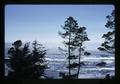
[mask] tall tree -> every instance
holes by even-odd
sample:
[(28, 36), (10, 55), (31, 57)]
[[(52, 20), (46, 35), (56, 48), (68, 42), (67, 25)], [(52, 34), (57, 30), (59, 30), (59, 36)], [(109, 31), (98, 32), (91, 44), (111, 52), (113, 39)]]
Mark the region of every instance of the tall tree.
[(107, 22), (105, 26), (106, 28), (111, 29), (105, 34), (103, 34), (102, 38), (106, 39), (105, 40), (101, 45), (101, 47), (97, 48), (101, 51), (105, 51), (109, 53), (114, 53), (115, 51), (115, 42), (114, 44), (115, 38), (115, 11), (113, 10), (111, 14), (111, 15), (106, 16), (107, 20)]
[(46, 51), (43, 46), (44, 45), (40, 44), (35, 40), (32, 44), (33, 48), (32, 53), (32, 63), (34, 67), (35, 73), (34, 73), (36, 78), (40, 78), (39, 77), (41, 78), (44, 77), (44, 72), (46, 67), (47, 69), (47, 66), (45, 62), (45, 59)]
[[(88, 55), (88, 52), (85, 51), (85, 48), (83, 44), (85, 41), (89, 41), (90, 40), (87, 35), (86, 28), (87, 27), (79, 27), (76, 31), (74, 41), (75, 46), (79, 47), (78, 48), (79, 53), (78, 57), (79, 61), (78, 65), (79, 64), (77, 73), (77, 77), (78, 79), (80, 69), (80, 65), (81, 65), (80, 59), (82, 55), (86, 55), (86, 52)], [(91, 53), (89, 53), (89, 54), (90, 54)]]
[(78, 24), (76, 20), (75, 21), (73, 17), (70, 17), (66, 19), (68, 20), (65, 21), (65, 25), (63, 26), (62, 27), (64, 31), (63, 33), (59, 31), (59, 34), (62, 38), (67, 39), (63, 42), (66, 47), (68, 47), (68, 54), (67, 52), (68, 56), (68, 67), (69, 69), (68, 78), (71, 78), (71, 74), (72, 76), (71, 72), (71, 68), (75, 67), (71, 65), (75, 65), (72, 63), (71, 64), (71, 59), (72, 61), (73, 57), (75, 57), (75, 56), (73, 52), (75, 49), (75, 47), (72, 42), (73, 42), (74, 37), (75, 33), (75, 31), (78, 27)]
[[(84, 48), (83, 44), (85, 41), (89, 41), (89, 39), (88, 39), (86, 31), (85, 32), (86, 28), (84, 27), (79, 27), (77, 22), (76, 19), (75, 21), (73, 17), (69, 17), (65, 22), (65, 24), (62, 28), (64, 29), (64, 32), (63, 33), (59, 32), (59, 36), (60, 34), (62, 38), (67, 39), (62, 43), (64, 43), (67, 48), (68, 46), (68, 57), (67, 57), (69, 61), (69, 66), (68, 64), (69, 72), (69, 78), (78, 78), (78, 76), (80, 69), (80, 58), (84, 50)], [(74, 68), (78, 68), (78, 69), (77, 73), (73, 74), (71, 74), (71, 70)], [(76, 49), (78, 49), (79, 55), (76, 54)], [(78, 64), (76, 60), (79, 59)]]

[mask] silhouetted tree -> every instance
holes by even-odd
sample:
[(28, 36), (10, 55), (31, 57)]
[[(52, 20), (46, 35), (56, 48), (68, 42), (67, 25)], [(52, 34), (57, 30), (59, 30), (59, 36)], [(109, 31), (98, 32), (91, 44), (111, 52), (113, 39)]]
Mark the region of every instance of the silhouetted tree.
[[(73, 17), (69, 17), (65, 22), (65, 25), (63, 26), (62, 27), (64, 31), (62, 34), (59, 30), (59, 34), (62, 38), (67, 39), (63, 42), (65, 45), (65, 47), (68, 47), (68, 57), (67, 57), (69, 61), (69, 66), (68, 64), (69, 72), (68, 77), (71, 78), (78, 78), (78, 76), (80, 69), (80, 63), (81, 65), (80, 60), (80, 58), (82, 54), (82, 53), (84, 50), (83, 44), (85, 41), (89, 41), (89, 39), (88, 39), (86, 31), (85, 32), (86, 28), (84, 27), (79, 27), (77, 22), (76, 19), (75, 21)], [(73, 68), (75, 68), (78, 67), (78, 70), (76, 74), (71, 74), (72, 67)], [(77, 49), (78, 49), (79, 55), (75, 54), (76, 50)], [(76, 60), (75, 62), (72, 61), (77, 59), (79, 59), (79, 60), (78, 64)]]
[[(107, 22), (105, 26), (105, 27), (109, 29), (109, 30), (106, 34), (102, 34), (104, 35), (101, 37), (105, 39), (103, 43), (102, 43), (100, 47), (98, 47), (98, 50), (109, 53), (114, 54), (115, 52), (115, 10), (113, 10), (111, 14), (111, 15), (106, 16), (107, 20)], [(109, 73), (108, 76), (107, 74), (105, 78), (107, 79), (111, 79)], [(114, 79), (114, 76), (113, 77)]]
[(101, 45), (101, 47), (97, 48), (101, 51), (104, 51), (110, 53), (114, 53), (115, 51), (115, 42), (114, 44), (115, 38), (115, 11), (113, 10), (111, 14), (111, 15), (106, 16), (107, 20), (108, 19), (106, 24), (105, 27), (111, 30), (109, 31), (105, 34), (103, 34), (102, 38), (106, 39), (105, 40)]
[[(71, 63), (71, 59), (72, 61), (74, 57), (75, 58), (74, 52), (75, 48), (73, 41), (75, 34), (76, 29), (78, 28), (78, 24), (76, 20), (75, 21), (73, 17), (71, 17), (67, 18), (67, 20), (65, 21), (65, 25), (63, 26), (62, 27), (64, 31), (62, 34), (59, 30), (59, 35), (63, 38), (67, 40), (68, 41), (65, 41), (63, 42), (66, 48), (67, 46), (68, 48), (68, 54), (67, 52), (68, 56), (67, 59), (68, 57), (68, 61), (69, 65), (68, 63), (69, 72), (68, 77), (71, 78), (72, 76), (71, 72), (71, 68), (74, 68), (72, 67), (71, 67), (73, 63)], [(75, 67), (75, 66), (74, 65), (74, 67)]]
[[(28, 70), (29, 65), (30, 66), (30, 63), (27, 59), (28, 54), (29, 56), (29, 51), (28, 46), (29, 48), (29, 43), (26, 43), (22, 49), (21, 45), (22, 47), (22, 41), (20, 40), (15, 41), (12, 45), (14, 46), (12, 47), (8, 50), (8, 52), (10, 60), (10, 64), (11, 68), (13, 71), (14, 72), (10, 72), (8, 75), (9, 78), (20, 79), (25, 79), (30, 77), (30, 75), (29, 77), (30, 73), (29, 74), (27, 73), (32, 71), (29, 71), (32, 69), (30, 68)], [(27, 68), (27, 72), (26, 70)]]
[(74, 44), (77, 48), (78, 46), (79, 56), (78, 54), (79, 59), (79, 63), (77, 64), (79, 64), (77, 74), (77, 79), (79, 74), (80, 68), (80, 63), (81, 65), (80, 59), (82, 55), (90, 55), (90, 53), (89, 52), (85, 52), (85, 48), (83, 44), (85, 41), (89, 41), (86, 30), (86, 27), (80, 27), (77, 29), (76, 30), (74, 41)]
[(42, 44), (40, 44), (35, 40), (32, 44), (33, 48), (32, 53), (32, 64), (34, 67), (35, 72), (34, 73), (36, 78), (40, 78), (44, 77), (44, 72), (46, 67), (47, 69), (47, 65), (45, 61), (46, 50), (44, 48)]
[(10, 66), (13, 71), (9, 72), (8, 77), (8, 78), (19, 79), (38, 79), (43, 75), (44, 69), (43, 65), (39, 65), (41, 64), (45, 61), (43, 60), (45, 56), (46, 52), (46, 51), (41, 49), (43, 48), (42, 45), (38, 44), (37, 41), (33, 42), (33, 50), (34, 51), (30, 52), (29, 45), (31, 43), (25, 43), (23, 47), (22, 46), (22, 41), (20, 40), (15, 41), (12, 45), (14, 46), (12, 47), (8, 50), (8, 52), (10, 60)]

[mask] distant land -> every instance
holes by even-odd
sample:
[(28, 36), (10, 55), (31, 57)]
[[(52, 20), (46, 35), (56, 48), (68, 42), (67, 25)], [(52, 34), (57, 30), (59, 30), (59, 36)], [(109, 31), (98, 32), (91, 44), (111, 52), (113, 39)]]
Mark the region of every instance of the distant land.
[[(56, 46), (56, 49), (55, 47), (51, 48), (50, 48), (46, 46), (45, 45), (45, 49), (47, 50), (47, 55), (54, 55), (61, 54), (61, 53)], [(12, 43), (8, 42), (6, 42), (5, 45), (5, 58), (8, 58), (8, 54), (7, 54), (9, 49), (10, 49), (11, 46), (12, 48)], [(110, 55), (108, 53), (99, 51), (100, 50), (86, 50), (91, 53), (92, 56), (92, 54), (96, 55), (101, 54), (105, 54)], [(23, 44), (24, 44), (24, 43), (23, 42)], [(44, 46), (44, 45), (43, 44), (43, 46)]]

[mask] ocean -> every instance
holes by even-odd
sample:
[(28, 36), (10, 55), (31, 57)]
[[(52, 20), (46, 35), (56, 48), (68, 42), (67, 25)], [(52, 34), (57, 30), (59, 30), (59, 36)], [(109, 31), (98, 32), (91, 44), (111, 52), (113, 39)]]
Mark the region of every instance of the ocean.
[[(82, 56), (81, 58), (81, 62), (84, 62), (85, 65), (82, 65), (80, 69), (79, 78), (82, 79), (101, 79), (105, 78), (106, 75), (109, 74), (112, 76), (116, 75), (115, 74), (115, 60), (114, 55), (108, 55), (110, 56), (104, 55), (108, 57), (103, 57), (103, 53), (101, 57), (101, 54), (98, 54), (92, 53), (92, 55), (88, 56)], [(54, 55), (56, 54), (52, 54), (47, 56), (49, 57), (45, 59), (47, 60), (49, 65), (49, 68), (50, 69), (46, 70), (46, 75), (50, 77), (56, 78), (60, 78), (59, 76), (59, 72), (66, 72), (67, 74), (68, 70), (66, 67), (68, 63), (67, 64), (68, 60), (64, 57), (66, 56), (58, 54)], [(104, 66), (97, 66), (95, 65), (102, 62), (106, 62), (106, 65)], [(76, 59), (75, 61), (77, 61)]]
[[(81, 58), (81, 62), (84, 62), (84, 66), (83, 64), (80, 68), (79, 76), (79, 79), (101, 79), (105, 78), (106, 75), (109, 74), (112, 76), (116, 75), (115, 74), (115, 55), (102, 52), (98, 51), (94, 51), (90, 50), (92, 51), (88, 51), (91, 52), (91, 55), (87, 56), (82, 56)], [(66, 68), (66, 67), (68, 63), (68, 61), (65, 56), (58, 51), (59, 50), (53, 49), (48, 49), (48, 52), (46, 56), (46, 60), (49, 68), (45, 70), (45, 75), (49, 77), (52, 77), (54, 79), (60, 79), (61, 77), (59, 76), (59, 72), (64, 72), (68, 73), (68, 68)], [(5, 48), (5, 59), (8, 58), (7, 52), (10, 46), (8, 44)], [(8, 73), (8, 69), (9, 71), (10, 69), (5, 63), (5, 75), (9, 74)], [(95, 65), (101, 62), (106, 62), (106, 65), (104, 66), (97, 66)], [(76, 69), (74, 69), (73, 71), (72, 69), (72, 73), (74, 73), (75, 70), (76, 72)], [(79, 60), (75, 60), (76, 62)]]

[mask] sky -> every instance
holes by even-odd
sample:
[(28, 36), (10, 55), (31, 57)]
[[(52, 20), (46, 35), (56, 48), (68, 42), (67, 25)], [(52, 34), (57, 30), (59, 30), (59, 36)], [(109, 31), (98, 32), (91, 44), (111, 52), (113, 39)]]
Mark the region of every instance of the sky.
[(107, 21), (106, 16), (111, 14), (112, 10), (114, 10), (114, 5), (6, 5), (5, 8), (5, 42), (13, 42), (20, 39), (21, 40), (24, 42), (31, 42), (35, 40), (37, 40), (41, 43), (46, 47), (46, 46), (49, 48), (56, 48), (60, 46), (64, 46), (62, 44), (63, 39), (58, 35), (58, 31), (62, 31), (61, 25), (64, 25), (64, 23), (67, 19), (70, 16), (74, 17), (74, 19), (78, 21), (79, 26), (84, 26), (88, 29), (86, 29), (88, 36), (88, 37), (90, 40), (89, 42), (85, 42), (85, 46), (86, 46), (88, 50), (97, 50), (97, 49), (104, 40), (104, 39), (101, 38), (103, 34), (109, 31), (110, 30), (106, 28), (105, 25)]

